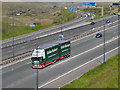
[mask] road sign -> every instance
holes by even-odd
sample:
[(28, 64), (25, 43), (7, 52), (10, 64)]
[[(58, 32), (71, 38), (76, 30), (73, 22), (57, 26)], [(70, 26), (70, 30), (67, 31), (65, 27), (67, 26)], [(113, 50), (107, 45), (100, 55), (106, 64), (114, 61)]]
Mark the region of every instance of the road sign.
[(74, 11), (74, 9), (72, 8), (70, 8), (70, 11)]
[(82, 2), (82, 6), (96, 6), (96, 3), (94, 2)]
[(118, 3), (113, 3), (112, 5), (118, 6), (120, 4)]
[(31, 22), (30, 27), (35, 27), (35, 25), (36, 24), (32, 23)]
[(59, 39), (63, 39), (63, 35), (59, 35)]

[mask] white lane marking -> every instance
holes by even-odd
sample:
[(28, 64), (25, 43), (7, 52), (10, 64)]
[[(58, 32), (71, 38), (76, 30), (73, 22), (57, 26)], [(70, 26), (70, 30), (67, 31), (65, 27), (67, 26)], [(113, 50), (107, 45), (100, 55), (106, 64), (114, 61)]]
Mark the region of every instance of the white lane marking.
[[(79, 39), (77, 39), (73, 41), (71, 41), (72, 43), (77, 41), (91, 36), (94, 35), (99, 32), (103, 32), (104, 30), (102, 30), (97, 32), (96, 32), (92, 34), (85, 36)], [(106, 29), (105, 28), (105, 32), (107, 30), (115, 27), (119, 25), (115, 25), (115, 26), (110, 27)], [(103, 27), (102, 25), (101, 27)]]
[[(12, 70), (12, 71), (16, 69), (13, 68), (9, 70), (4, 72), (3, 70), (2, 74), (8, 72)], [(32, 62), (29, 62), (25, 64), (30, 64)], [(31, 69), (33, 70), (32, 67)]]
[[(52, 68), (63, 63), (68, 61), (76, 57), (80, 56), (84, 54), (97, 48), (102, 46), (104, 43), (101, 44), (97, 45), (97, 46), (86, 51), (76, 55), (66, 60), (52, 66), (50, 67)], [(109, 39), (106, 43), (105, 41), (105, 44), (107, 44), (119, 38), (117, 37), (115, 38), (114, 38), (110, 40)]]
[[(20, 38), (25, 38), (35, 34), (39, 34), (37, 33), (32, 33), (34, 34), (30, 34), (23, 37), (17, 38), (14, 40), (22, 39)], [(68, 28), (62, 30), (71, 29), (72, 29), (72, 27), (70, 27)], [(80, 26), (84, 25), (84, 24), (81, 23), (81, 25), (78, 24), (78, 26)], [(5, 43), (9, 41), (12, 41), (10, 40), (2, 42)], [(83, 19), (82, 17), (82, 20), (86, 18), (88, 17), (84, 17)], [(54, 34), (55, 33), (50, 33), (50, 34)], [(86, 26), (86, 24), (87, 24), (89, 23), (85, 23)], [(44, 34), (43, 37), (45, 36)], [(74, 26), (73, 28), (75, 28)], [(80, 21), (81, 21), (81, 20), (80, 19)], [(59, 31), (60, 31), (60, 30), (59, 29)], [(41, 37), (42, 37), (42, 36), (41, 35)], [(48, 34), (48, 35), (49, 35), (49, 34)]]
[(12, 62), (3, 66), (0, 66), (0, 69), (2, 69), (9, 66), (16, 64), (23, 61), (31, 58), (31, 56), (30, 56), (26, 58), (23, 58), (23, 59), (13, 62)]
[(28, 64), (32, 63), (30, 62), (26, 63)]
[[(94, 61), (103, 56), (103, 54), (93, 59), (92, 60), (85, 63), (67, 72), (60, 76), (59, 76), (56, 78), (38, 87), (41, 88), (51, 83), (64, 76), (82, 67)], [(118, 46), (117, 48), (115, 48), (105, 53), (106, 54), (107, 54), (119, 48)]]
[[(70, 27), (63, 29), (63, 31), (67, 31), (67, 30), (71, 29), (85, 25), (90, 24), (90, 22), (86, 22), (88, 23), (85, 23), (81, 25), (81, 23), (79, 26), (79, 24), (73, 27), (74, 26)], [(50, 35), (61, 32), (59, 29), (58, 31), (51, 33), (38, 37), (36, 38), (40, 38)], [(105, 25), (98, 27), (96, 28), (100, 28), (104, 26)], [(108, 25), (112, 24), (112, 23), (108, 23), (110, 24), (106, 24)], [(23, 41), (19, 42), (17, 43), (22, 43)], [(113, 23), (117, 22), (118, 22), (118, 20), (116, 21)], [(96, 29), (95, 27), (94, 29)], [(86, 17), (85, 16), (85, 18), (86, 18)], [(3, 48), (3, 47), (2, 46), (2, 48)]]
[(22, 49), (26, 47), (24, 47), (24, 46), (20, 48)]
[[(29, 57), (19, 60), (15, 62), (13, 62), (4, 66), (0, 66), (0, 69), (7, 67), (20, 62), (24, 61), (24, 60), (32, 58), (31, 57), (30, 55)], [(77, 41), (88, 37), (93, 35), (95, 34), (91, 34), (89, 35), (84, 37), (76, 40), (70, 42), (72, 43)], [(115, 27), (114, 25), (112, 28)], [(112, 27), (108, 28), (109, 29)], [(102, 31), (104, 31), (103, 29)], [(36, 44), (35, 42), (34, 44)], [(117, 26), (117, 25), (116, 24), (116, 26)], [(106, 28), (106, 30), (107, 30), (107, 29)]]

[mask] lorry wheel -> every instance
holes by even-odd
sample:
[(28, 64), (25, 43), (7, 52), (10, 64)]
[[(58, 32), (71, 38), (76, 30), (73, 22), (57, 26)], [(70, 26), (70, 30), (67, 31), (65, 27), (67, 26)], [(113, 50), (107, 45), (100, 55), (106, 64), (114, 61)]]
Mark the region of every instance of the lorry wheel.
[(52, 63), (53, 65), (55, 61), (52, 61)]
[(56, 60), (53, 62), (56, 63)]
[(70, 55), (67, 56), (70, 57)]
[(42, 68), (45, 68), (45, 66), (44, 64)]

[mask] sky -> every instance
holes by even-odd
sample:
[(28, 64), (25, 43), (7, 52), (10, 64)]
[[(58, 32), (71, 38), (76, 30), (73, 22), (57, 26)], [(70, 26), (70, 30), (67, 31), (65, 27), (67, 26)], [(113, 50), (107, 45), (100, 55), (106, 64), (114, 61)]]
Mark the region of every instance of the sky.
[(119, 2), (120, 0), (0, 0), (0, 1), (5, 2), (116, 2), (114, 1)]

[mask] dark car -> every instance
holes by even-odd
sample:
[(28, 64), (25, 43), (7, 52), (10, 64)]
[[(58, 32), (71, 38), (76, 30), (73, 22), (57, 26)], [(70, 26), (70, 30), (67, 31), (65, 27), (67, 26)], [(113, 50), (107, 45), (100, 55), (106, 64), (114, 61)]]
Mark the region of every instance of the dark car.
[(106, 20), (106, 23), (110, 23), (110, 20)]
[(95, 23), (96, 22), (91, 22), (91, 25), (94, 25)]
[(113, 13), (113, 15), (116, 15), (116, 13)]
[(97, 33), (96, 36), (96, 38), (98, 38), (102, 37), (102, 34), (101, 33)]

